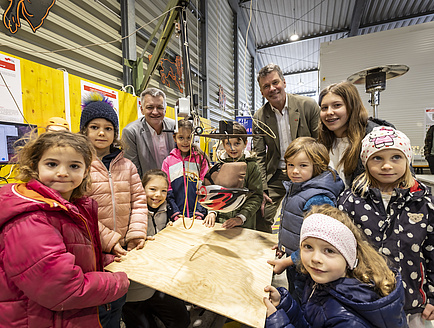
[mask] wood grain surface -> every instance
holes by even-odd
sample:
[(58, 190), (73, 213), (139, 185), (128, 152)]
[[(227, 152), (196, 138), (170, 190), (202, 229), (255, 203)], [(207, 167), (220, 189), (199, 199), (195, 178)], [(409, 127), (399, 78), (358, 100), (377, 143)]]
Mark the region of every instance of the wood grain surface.
[[(155, 236), (155, 241), (147, 241), (143, 249), (130, 251), (121, 262), (114, 262), (105, 268), (111, 272), (125, 271), (130, 279), (156, 289), (237, 321), (253, 327), (264, 327), (266, 312), (263, 297), (268, 295), (264, 291), (265, 286), (271, 284), (272, 274), (272, 268), (266, 261), (274, 258), (275, 252), (270, 248), (277, 243), (277, 235), (270, 234), (243, 228), (222, 229), (220, 224), (216, 224), (214, 228), (208, 228), (202, 225), (203, 221), (195, 220), (191, 229), (185, 229), (181, 218), (171, 227), (167, 227)], [(186, 219), (185, 226), (190, 227), (191, 219)]]

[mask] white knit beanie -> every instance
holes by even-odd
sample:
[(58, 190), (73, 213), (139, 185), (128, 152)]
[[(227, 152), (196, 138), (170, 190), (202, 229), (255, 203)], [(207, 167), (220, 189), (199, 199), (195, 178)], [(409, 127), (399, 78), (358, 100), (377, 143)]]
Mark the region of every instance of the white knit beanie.
[(351, 270), (355, 268), (357, 264), (357, 242), (355, 237), (351, 231), (346, 225), (331, 217), (323, 214), (316, 213), (310, 215), (303, 220), (300, 237), (300, 245), (306, 238), (311, 237), (317, 238), (325, 241), (329, 243), (337, 249), (345, 259), (348, 265)]
[(373, 129), (370, 133), (366, 135), (362, 142), (362, 148), (360, 157), (362, 162), (365, 167), (366, 163), (371, 156), (377, 152), (384, 149), (396, 149), (401, 151), (405, 156), (410, 164), (412, 159), (412, 150), (410, 141), (408, 137), (402, 132), (394, 129), (395, 128), (384, 126), (378, 126)]

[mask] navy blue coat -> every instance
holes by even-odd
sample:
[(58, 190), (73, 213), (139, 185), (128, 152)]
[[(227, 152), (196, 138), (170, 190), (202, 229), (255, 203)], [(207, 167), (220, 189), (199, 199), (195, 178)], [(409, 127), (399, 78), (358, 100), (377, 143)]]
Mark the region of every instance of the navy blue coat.
[(326, 327), (359, 328), (363, 327), (394, 328), (403, 328), (408, 326), (403, 308), (404, 304), (404, 291), (400, 275), (397, 275), (397, 285), (395, 290), (387, 296), (380, 298), (372, 287), (353, 278), (341, 278), (328, 284), (316, 284), (309, 278), (303, 293), (301, 308), (285, 288), (278, 288), (282, 298), (276, 312), (269, 316), (266, 320), (265, 328), (292, 327), (313, 327), (317, 328)]
[(309, 209), (310, 205), (321, 205), (326, 203), (335, 206), (338, 196), (344, 189), (344, 184), (336, 172), (335, 173), (336, 179), (331, 171), (326, 171), (321, 174), (307, 181), (300, 183), (294, 183), (290, 181), (282, 181), (286, 191), (286, 195), (282, 203), (281, 222), (279, 229), (279, 249), (290, 255), (299, 248), (300, 240), (300, 231), (303, 220), (304, 212)]

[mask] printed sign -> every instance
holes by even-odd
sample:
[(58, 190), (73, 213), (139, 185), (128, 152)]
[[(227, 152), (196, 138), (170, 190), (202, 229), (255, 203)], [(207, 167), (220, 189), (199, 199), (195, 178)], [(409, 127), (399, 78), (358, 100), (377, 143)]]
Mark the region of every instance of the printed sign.
[(252, 121), (252, 117), (248, 116), (237, 116), (236, 119), (237, 122), (245, 127), (247, 131), (247, 134), (252, 134), (252, 129), (253, 125)]
[(0, 54), (0, 100), (1, 98), (0, 107), (0, 121), (15, 122), (23, 122), (23, 118), (20, 112), (23, 108), (22, 99), (21, 76), (20, 69), (20, 60), (15, 58)]
[(99, 92), (108, 98), (112, 103), (115, 110), (118, 114), (119, 116), (119, 96), (117, 91), (112, 89), (95, 84), (92, 83), (87, 81), (81, 80), (81, 98), (82, 100), (84, 95), (85, 96), (92, 92)]

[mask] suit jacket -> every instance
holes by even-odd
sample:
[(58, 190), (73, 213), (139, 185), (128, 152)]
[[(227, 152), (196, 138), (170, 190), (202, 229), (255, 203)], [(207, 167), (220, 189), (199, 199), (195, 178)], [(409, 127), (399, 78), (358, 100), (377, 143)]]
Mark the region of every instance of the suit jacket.
[[(161, 169), (161, 167), (156, 161), (154, 153), (154, 146), (150, 129), (146, 122), (145, 117), (142, 117), (137, 120), (130, 123), (122, 130), (122, 141), (125, 146), (124, 153), (124, 157), (132, 161), (136, 166), (140, 177), (142, 178), (145, 172), (151, 169)], [(175, 126), (175, 120), (165, 117), (163, 121), (163, 130), (174, 130)], [(168, 156), (170, 152), (175, 147), (175, 143), (172, 137), (172, 133), (162, 132), (163, 133), (169, 133), (166, 141), (167, 151)]]
[[(272, 109), (269, 101), (255, 113), (254, 118), (266, 124), (261, 124), (259, 128), (256, 123), (253, 132), (253, 147), (257, 155), (264, 191), (268, 190), (268, 182), (275, 173), (278, 168), (280, 157), (280, 142), (277, 121), (275, 114)], [(318, 127), (320, 116), (320, 109), (317, 103), (311, 98), (299, 95), (287, 94), (287, 98), (286, 102), (287, 106), (292, 140), (304, 136), (317, 138), (318, 134)], [(255, 134), (262, 134), (266, 133), (261, 129), (265, 130), (267, 135), (263, 136), (255, 136)], [(269, 130), (273, 131), (277, 138), (273, 138)]]

